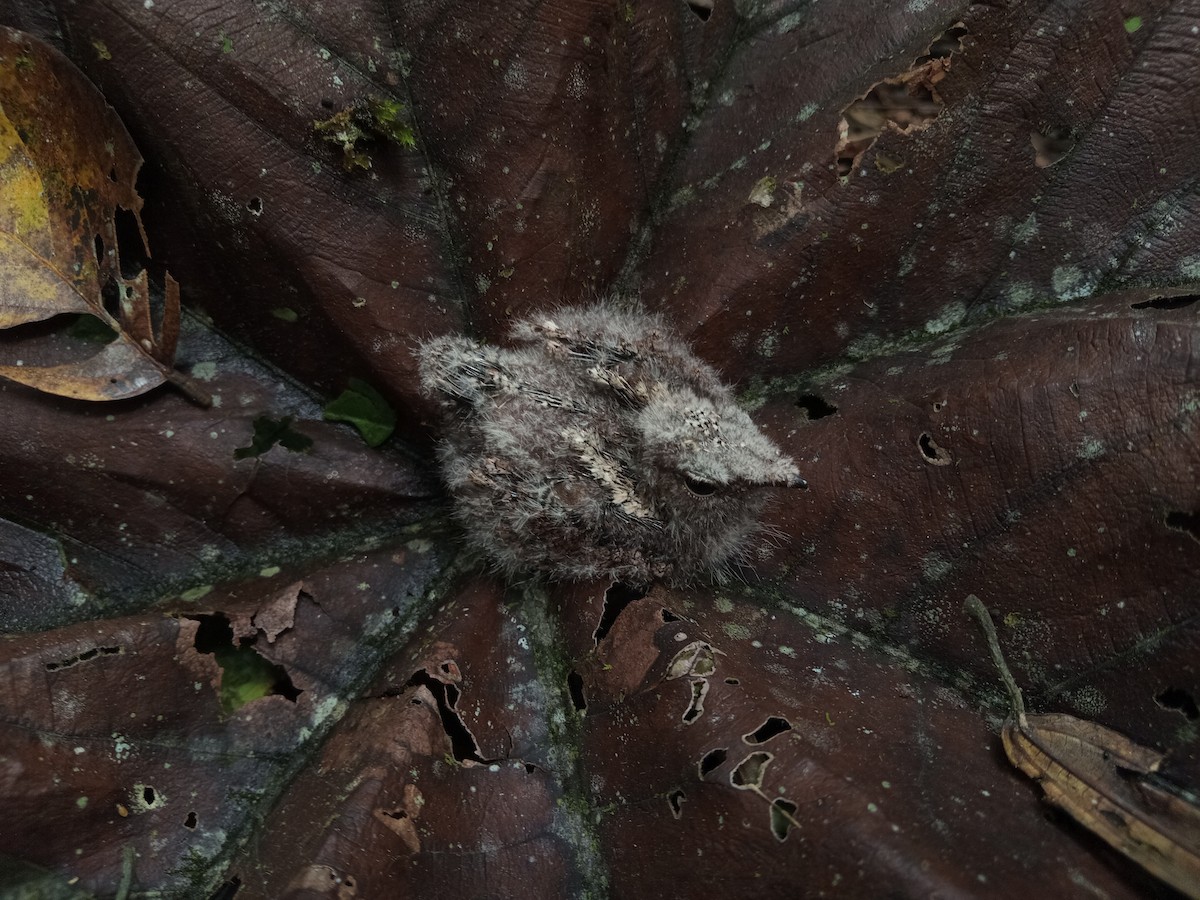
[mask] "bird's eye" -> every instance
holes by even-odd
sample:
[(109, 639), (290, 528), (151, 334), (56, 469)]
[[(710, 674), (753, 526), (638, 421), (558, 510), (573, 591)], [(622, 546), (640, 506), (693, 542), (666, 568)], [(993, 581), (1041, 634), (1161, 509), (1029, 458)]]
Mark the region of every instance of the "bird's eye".
[(713, 494), (717, 489), (717, 485), (711, 482), (690, 474), (685, 473), (683, 477), (685, 485), (692, 494), (699, 496), (707, 496)]

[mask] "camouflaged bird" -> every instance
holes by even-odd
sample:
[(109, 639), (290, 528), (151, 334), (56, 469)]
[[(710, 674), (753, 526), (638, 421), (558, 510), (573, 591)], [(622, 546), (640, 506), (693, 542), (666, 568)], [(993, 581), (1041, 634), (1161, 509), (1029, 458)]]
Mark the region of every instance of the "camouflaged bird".
[(512, 349), (489, 346), (462, 336), (435, 337), (419, 347), (421, 389), (439, 400), (444, 412), (443, 440), (439, 448), (441, 471), (470, 544), (508, 575), (544, 574), (553, 579), (582, 580), (604, 577), (642, 586), (657, 578), (682, 583), (704, 573), (721, 581), (733, 564), (746, 561), (767, 487), (805, 485), (795, 467), (736, 404), (731, 390), (659, 317), (600, 305), (586, 308), (565, 308), (519, 321), (511, 330)]

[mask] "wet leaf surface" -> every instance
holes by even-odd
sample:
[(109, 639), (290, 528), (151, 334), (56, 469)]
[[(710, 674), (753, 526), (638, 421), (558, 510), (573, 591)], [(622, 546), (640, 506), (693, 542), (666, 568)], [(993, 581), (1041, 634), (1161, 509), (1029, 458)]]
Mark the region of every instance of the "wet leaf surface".
[[(975, 593), (990, 609), (1032, 711), (1070, 714), (1164, 753), (1163, 774), (1200, 785), (1197, 418), (1200, 412), (1196, 190), (1198, 68), (1191, 65), (1195, 4), (1158, 0), (1131, 13), (1116, 3), (843, 4), (697, 2), (337, 5), (38, 3), (0, 3), (0, 20), (57, 44), (103, 90), (147, 158), (138, 184), (155, 248), (184, 286), (180, 363), (215, 395), (208, 411), (166, 391), (97, 408), (5, 385), (0, 515), (3, 699), (0, 786), (11, 813), (0, 827), (7, 883), (206, 896), (224, 881), (241, 897), (459, 896), (878, 896), (1147, 895), (1163, 889), (1151, 876), (1049, 807), (1004, 758), (999, 734), (1006, 707), (962, 600)], [(732, 588), (500, 585), (462, 561), (429, 472), (429, 411), (416, 394), (415, 340), (458, 329), (499, 341), (512, 317), (612, 290), (664, 312), (741, 389), (759, 424), (801, 465), (811, 490), (777, 499), (754, 573)], [(376, 449), (322, 411), (354, 378), (374, 386), (397, 431)], [(352, 142), (358, 165), (314, 127), (347, 110), (401, 110), (413, 144), (375, 132)], [(242, 460), (259, 420), (287, 419), (313, 446), (300, 454), (277, 444)], [(248, 677), (228, 660), (261, 658)]]

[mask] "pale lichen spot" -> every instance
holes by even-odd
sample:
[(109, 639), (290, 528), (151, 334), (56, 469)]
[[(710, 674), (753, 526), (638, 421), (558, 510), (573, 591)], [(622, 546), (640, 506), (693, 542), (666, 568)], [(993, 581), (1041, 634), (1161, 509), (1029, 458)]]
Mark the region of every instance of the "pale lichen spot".
[(1031, 213), (1023, 222), (1015, 227), (1012, 235), (1014, 240), (1025, 245), (1038, 235), (1038, 225), (1035, 213)]
[(950, 330), (962, 322), (966, 315), (966, 307), (962, 301), (954, 301), (944, 307), (937, 317), (926, 322), (924, 328), (927, 333), (934, 334), (940, 334)]
[(952, 563), (936, 551), (928, 554), (921, 560), (922, 574), (927, 580), (936, 581), (946, 576), (952, 570)]
[(1184, 257), (1179, 261), (1178, 268), (1181, 276), (1190, 281), (1200, 280), (1200, 254)]
[(1096, 459), (1103, 455), (1105, 451), (1104, 444), (1098, 439), (1092, 436), (1087, 436), (1081, 441), (1077, 451), (1077, 457), (1081, 459), (1088, 460)]
[(198, 380), (207, 382), (212, 380), (217, 375), (217, 364), (213, 361), (203, 361), (194, 364), (191, 370), (191, 376)]
[(1088, 297), (1093, 291), (1092, 279), (1088, 278), (1077, 266), (1059, 266), (1054, 269), (1051, 280), (1053, 292), (1058, 300), (1067, 301)]
[(1005, 289), (1005, 295), (1008, 305), (1015, 307), (1025, 306), (1035, 301), (1038, 297), (1038, 292), (1031, 283), (1019, 281), (1011, 284)]
[(743, 640), (749, 637), (750, 633), (749, 629), (744, 626), (737, 623), (730, 622), (723, 625), (723, 632), (730, 638), (736, 640)]

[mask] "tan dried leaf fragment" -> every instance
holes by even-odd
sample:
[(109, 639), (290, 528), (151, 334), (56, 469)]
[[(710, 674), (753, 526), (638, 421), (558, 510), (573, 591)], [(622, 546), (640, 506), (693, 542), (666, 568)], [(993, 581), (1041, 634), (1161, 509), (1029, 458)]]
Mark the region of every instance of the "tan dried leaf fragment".
[[(172, 367), (180, 325), (179, 285), (166, 274), (162, 306), (156, 315), (145, 270), (127, 279), (121, 272), (116, 221), (119, 209), (132, 214), (143, 247), (147, 244), (139, 213), (143, 203), (134, 186), (142, 160), (124, 126), (96, 88), (63, 55), (45, 43), (13, 29), (0, 29), (0, 330), (28, 325), (66, 314), (94, 316), (117, 335), (99, 351), (80, 358), (78, 346), (63, 361), (61, 342), (18, 341), (20, 357), (0, 366), (0, 376), (51, 394), (86, 400), (110, 400), (139, 395), (169, 380), (198, 402), (210, 402), (204, 391)], [(115, 313), (105, 307), (104, 289), (115, 289)]]
[(1065, 714), (1027, 715), (1021, 695), (1003, 659), (992, 620), (979, 598), (971, 594), (964, 606), (979, 622), (987, 637), (989, 648), (1009, 692), (1012, 710), (1002, 729), (1002, 742), (1010, 762), (1041, 785), (1047, 799), (1118, 851), (1190, 898), (1200, 898), (1200, 808), (1177, 788), (1155, 774), (1166, 756), (1102, 725)]

